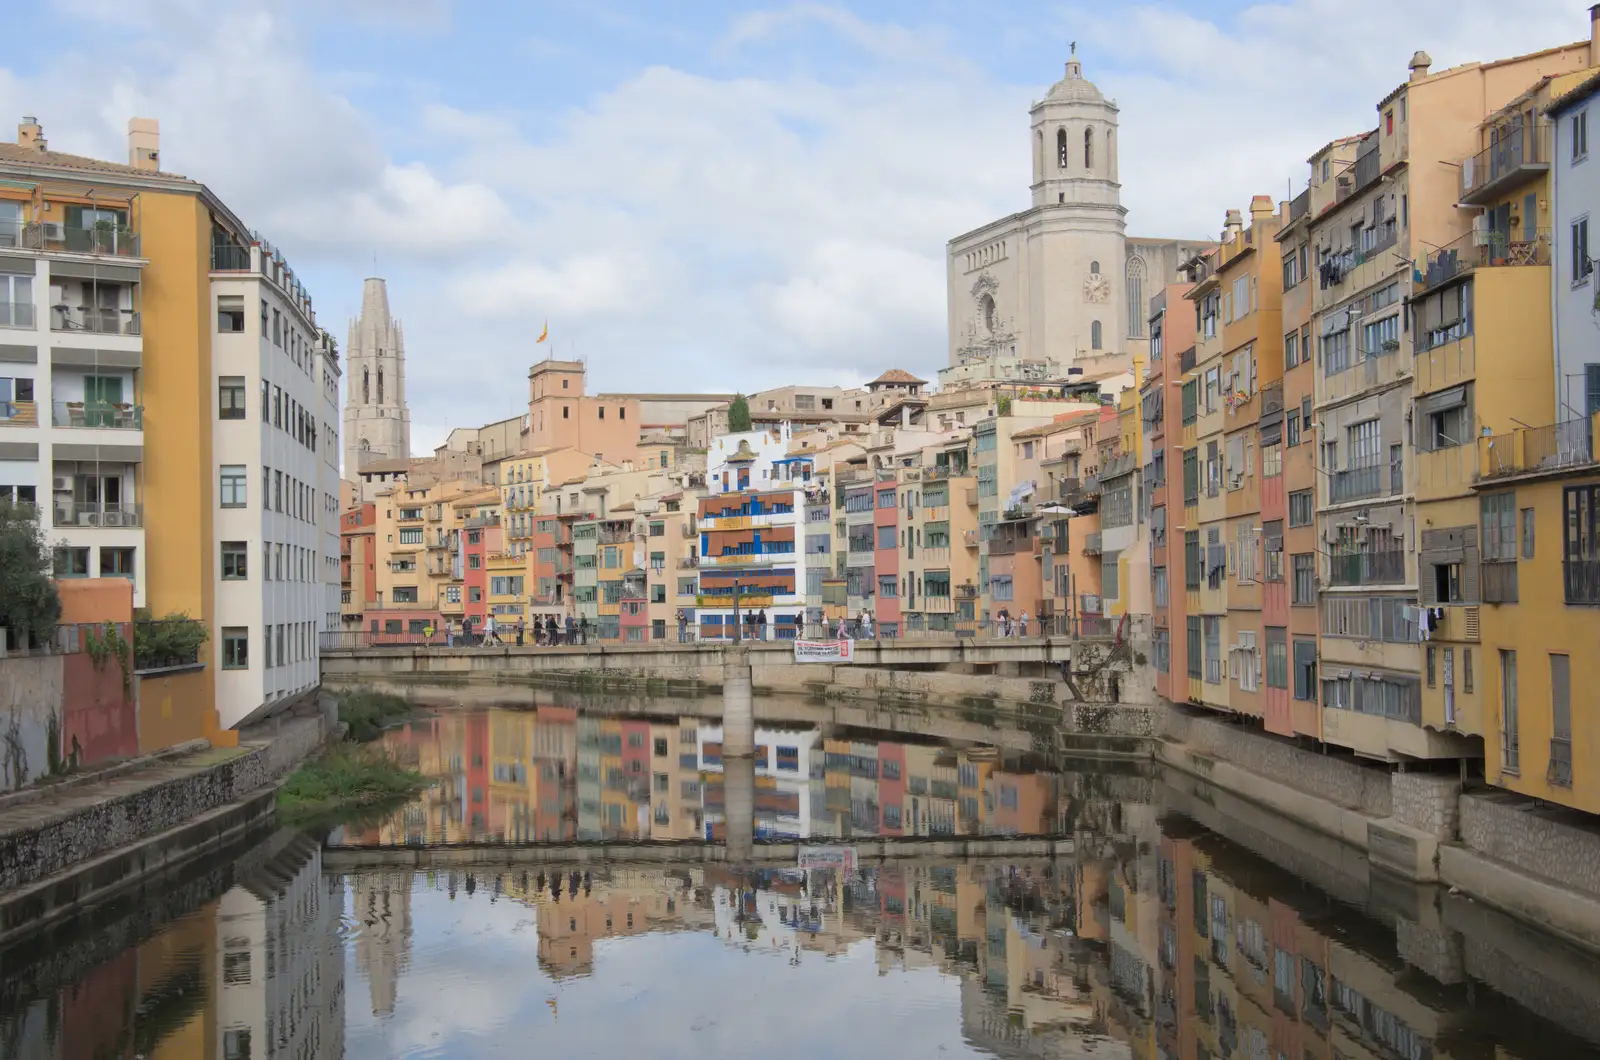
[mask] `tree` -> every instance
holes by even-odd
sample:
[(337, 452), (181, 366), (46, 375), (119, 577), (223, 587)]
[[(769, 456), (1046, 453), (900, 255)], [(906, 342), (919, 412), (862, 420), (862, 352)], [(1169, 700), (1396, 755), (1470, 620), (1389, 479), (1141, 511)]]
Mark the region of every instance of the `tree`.
[(51, 636), (60, 616), (60, 601), (50, 574), (52, 562), (49, 547), (39, 523), (36, 509), (30, 505), (14, 505), (8, 500), (0, 500), (0, 627), (7, 629), (24, 644), (30, 640), (43, 641)]
[(728, 417), (728, 429), (730, 433), (746, 432), (751, 430), (751, 419), (748, 401), (744, 395), (740, 394), (729, 404)]

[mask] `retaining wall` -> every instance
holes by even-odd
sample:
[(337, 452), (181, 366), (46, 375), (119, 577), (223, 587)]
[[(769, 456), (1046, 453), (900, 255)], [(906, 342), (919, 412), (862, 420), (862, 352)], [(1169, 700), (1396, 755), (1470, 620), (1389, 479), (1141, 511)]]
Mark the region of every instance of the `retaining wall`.
[(1586, 895), (1600, 898), (1600, 829), (1578, 822), (1571, 813), (1541, 808), (1508, 792), (1469, 793), (1460, 798), (1459, 835), (1464, 846), (1523, 871), (1536, 874)]

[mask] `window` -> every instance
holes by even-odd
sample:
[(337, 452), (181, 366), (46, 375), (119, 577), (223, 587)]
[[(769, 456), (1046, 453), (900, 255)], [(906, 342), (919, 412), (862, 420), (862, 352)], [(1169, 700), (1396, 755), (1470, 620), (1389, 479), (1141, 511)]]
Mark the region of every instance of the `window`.
[(1314, 489), (1293, 492), (1288, 495), (1288, 524), (1291, 528), (1311, 526), (1314, 516)]
[(1187, 677), (1198, 680), (1202, 675), (1202, 638), (1201, 617), (1189, 615), (1186, 619), (1186, 641)]
[(1283, 556), (1284, 552), (1284, 523), (1280, 520), (1263, 522), (1262, 532), (1263, 544), (1263, 576), (1265, 581), (1280, 583), (1284, 580)]
[(1346, 430), (1346, 467), (1352, 469), (1376, 466), (1380, 462), (1381, 444), (1379, 422), (1374, 419), (1351, 425)]
[(53, 575), (58, 578), (69, 577), (87, 577), (89, 573), (89, 549), (85, 547), (61, 546), (54, 549)]
[(1291, 558), (1291, 604), (1298, 606), (1311, 606), (1316, 604), (1316, 595), (1314, 553), (1295, 554)]
[(1289, 663), (1287, 633), (1285, 628), (1268, 627), (1265, 631), (1266, 648), (1265, 671), (1265, 682), (1268, 688), (1285, 689), (1289, 688)]
[(246, 418), (245, 394), (245, 382), (243, 377), (232, 376), (219, 379), (219, 393), (218, 414), (220, 419), (235, 419), (242, 420)]
[(877, 491), (877, 507), (881, 509), (891, 509), (896, 507), (896, 491), (893, 489)]
[(222, 579), (227, 580), (247, 580), (247, 556), (248, 542), (240, 541), (223, 541), (221, 545)]
[(897, 529), (893, 526), (881, 526), (877, 528), (877, 549), (892, 550), (897, 547)]
[(1154, 607), (1169, 607), (1169, 596), (1168, 571), (1166, 567), (1152, 567), (1152, 592)]
[(1096, 320), (1091, 322), (1091, 350), (1102, 350), (1102, 326), (1100, 320)]
[(1576, 286), (1586, 282), (1593, 269), (1593, 264), (1587, 252), (1588, 220), (1586, 216), (1571, 223), (1572, 271), (1572, 284)]
[(1430, 395), (1419, 402), (1421, 436), (1416, 442), (1420, 451), (1437, 451), (1462, 445), (1469, 440), (1470, 426), (1470, 411), (1466, 403), (1469, 392), (1466, 387), (1458, 387), (1444, 395)]
[(1220, 684), (1222, 675), (1221, 640), (1220, 638), (1221, 620), (1219, 616), (1201, 616), (1204, 644), (1204, 660), (1205, 668), (1204, 679), (1206, 683)]
[(892, 576), (880, 576), (878, 579), (878, 588), (880, 597), (888, 599), (896, 598), (898, 589), (896, 578)]
[(1553, 785), (1570, 788), (1572, 784), (1572, 732), (1570, 702), (1570, 657), (1564, 654), (1551, 654), (1549, 658), (1551, 677), (1552, 731), (1547, 780)]
[(243, 627), (224, 627), (221, 632), (222, 648), (222, 669), (247, 669), (249, 665), (248, 630)]
[(1293, 693), (1294, 698), (1300, 701), (1315, 702), (1317, 698), (1316, 654), (1316, 643), (1314, 639), (1296, 638), (1293, 644), (1294, 678)]
[(244, 304), (241, 296), (219, 296), (217, 300), (217, 331), (224, 333), (242, 333), (244, 329)]
[(1522, 535), (1521, 558), (1525, 560), (1532, 560), (1535, 555), (1535, 508), (1523, 508), (1521, 512), (1521, 531)]
[(1517, 773), (1520, 769), (1517, 664), (1517, 653), (1513, 650), (1503, 650), (1499, 652), (1501, 672), (1501, 732), (1503, 769), (1510, 773)]
[(481, 569), (482, 565), (481, 556), (474, 554), (468, 555), (468, 565), (469, 569)]
[(220, 506), (227, 508), (241, 508), (247, 505), (247, 489), (244, 465), (223, 465), (220, 470)]
[[(1090, 128), (1085, 128), (1083, 137), (1084, 141), (1084, 165), (1086, 169), (1093, 167), (1093, 130)], [(1098, 265), (1096, 262), (1092, 272), (1099, 272)]]
[(1571, 158), (1574, 163), (1581, 161), (1587, 156), (1587, 110), (1583, 109), (1573, 114), (1569, 121), (1570, 137), (1572, 144)]
[(1500, 493), (1480, 496), (1481, 535), (1482, 545), (1481, 559), (1487, 562), (1515, 561), (1517, 557), (1517, 548), (1515, 518), (1515, 495), (1511, 493)]

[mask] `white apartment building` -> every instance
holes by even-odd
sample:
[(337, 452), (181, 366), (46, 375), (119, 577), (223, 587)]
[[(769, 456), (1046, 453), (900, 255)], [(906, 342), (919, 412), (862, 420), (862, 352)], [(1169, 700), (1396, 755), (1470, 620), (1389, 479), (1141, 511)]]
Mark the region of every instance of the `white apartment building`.
[[(310, 298), (278, 252), (259, 240), (253, 246), (214, 246), (211, 279), (214, 392), (218, 395), (213, 441), (218, 487), (215, 529), (217, 544), (214, 639), (225, 646), (217, 679), (217, 702), (223, 725), (237, 726), (318, 685), (318, 632), (337, 628), (339, 605), (339, 368), (337, 352), (317, 325)], [(248, 646), (243, 655), (226, 647), (242, 640)]]
[(144, 357), (139, 308), (142, 271), (146, 264), (128, 230), (128, 203), (112, 201), (99, 208), (76, 208), (58, 223), (24, 225), (21, 202), (0, 201), (0, 428), (0, 498), (39, 505), (41, 526), (54, 545), (57, 577), (126, 577), (133, 581), (135, 607), (145, 605), (145, 553), (140, 483), (144, 452), (141, 382)]
[(1592, 248), (1600, 244), (1600, 195), (1600, 142), (1592, 159), (1589, 146), (1590, 128), (1600, 137), (1600, 106), (1595, 105), (1600, 78), (1590, 79), (1557, 101), (1550, 110), (1554, 144), (1551, 154), (1550, 175), (1553, 248), (1553, 310), (1555, 357), (1555, 423), (1587, 418), (1600, 411), (1600, 332), (1596, 325), (1600, 297)]

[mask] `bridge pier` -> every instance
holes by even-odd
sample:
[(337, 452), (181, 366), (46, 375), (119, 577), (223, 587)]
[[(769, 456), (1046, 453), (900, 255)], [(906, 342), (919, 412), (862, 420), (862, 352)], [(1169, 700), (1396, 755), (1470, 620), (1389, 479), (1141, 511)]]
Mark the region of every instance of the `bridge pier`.
[(748, 647), (737, 643), (724, 649), (722, 682), (723, 692), (723, 757), (748, 759), (754, 754), (753, 681)]
[(727, 857), (730, 862), (743, 863), (752, 861), (754, 850), (754, 757), (724, 758), (724, 817)]

